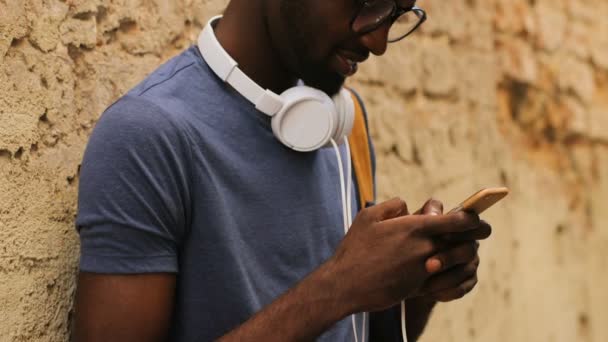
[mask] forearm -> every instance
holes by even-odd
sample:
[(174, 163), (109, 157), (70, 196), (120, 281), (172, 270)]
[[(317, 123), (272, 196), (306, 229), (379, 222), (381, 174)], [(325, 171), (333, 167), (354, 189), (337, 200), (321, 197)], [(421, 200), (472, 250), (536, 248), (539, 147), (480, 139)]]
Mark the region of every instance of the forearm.
[(435, 300), (430, 300), (424, 297), (417, 297), (406, 300), (406, 326), (408, 342), (414, 342), (418, 340), (428, 322), (431, 313), (436, 304)]
[(353, 309), (341, 294), (338, 284), (332, 275), (329, 267), (326, 263), (268, 306), (240, 326), (223, 337), (219, 341), (223, 342), (236, 341), (310, 341), (315, 339), (334, 324), (348, 315)]

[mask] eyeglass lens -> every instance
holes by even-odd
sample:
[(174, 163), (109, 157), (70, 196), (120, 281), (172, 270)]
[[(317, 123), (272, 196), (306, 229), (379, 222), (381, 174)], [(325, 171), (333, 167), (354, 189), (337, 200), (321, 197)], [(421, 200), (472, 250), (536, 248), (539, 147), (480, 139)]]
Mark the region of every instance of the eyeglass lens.
[(391, 42), (399, 40), (410, 34), (419, 24), (421, 17), (420, 12), (414, 11), (409, 11), (404, 13), (395, 20), (392, 25), (389, 31), (388, 37), (388, 41)]
[(393, 1), (380, 0), (375, 1), (369, 1), (365, 3), (359, 12), (357, 17), (353, 23), (353, 30), (356, 32), (366, 32), (375, 29), (386, 18), (392, 14), (395, 9), (395, 5)]
[[(364, 33), (373, 31), (383, 24), (391, 16), (397, 11), (401, 11), (397, 6), (393, 0), (376, 0), (374, 1), (366, 1), (353, 22), (352, 29), (356, 32)], [(403, 13), (393, 22), (389, 31), (388, 38), (389, 43), (402, 39), (416, 29), (422, 19), (422, 12), (417, 10), (411, 10)]]

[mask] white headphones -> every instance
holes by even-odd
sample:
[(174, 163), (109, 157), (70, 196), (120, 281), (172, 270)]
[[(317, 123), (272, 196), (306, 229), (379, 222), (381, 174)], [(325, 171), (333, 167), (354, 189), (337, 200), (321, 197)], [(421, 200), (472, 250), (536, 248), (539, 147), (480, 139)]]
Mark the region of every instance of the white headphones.
[(270, 90), (262, 88), (240, 70), (236, 61), (226, 52), (217, 39), (212, 25), (223, 16), (216, 16), (211, 19), (201, 33), (198, 40), (198, 47), (205, 61), (218, 77), (229, 84), (244, 97), (255, 105), (255, 108), (272, 118), (272, 129), (275, 137), (285, 145), (294, 150), (304, 152), (313, 151), (330, 144), (332, 139), (339, 143), (349, 134), (352, 129), (354, 121), (354, 104), (349, 92), (343, 88), (333, 99), (322, 91), (302, 85), (291, 88), (278, 95)]

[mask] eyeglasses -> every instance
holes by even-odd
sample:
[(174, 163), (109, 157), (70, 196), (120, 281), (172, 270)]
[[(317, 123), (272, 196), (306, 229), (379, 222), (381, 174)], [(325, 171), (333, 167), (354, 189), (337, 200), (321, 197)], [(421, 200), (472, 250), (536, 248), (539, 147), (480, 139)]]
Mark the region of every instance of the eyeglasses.
[(388, 43), (396, 42), (406, 37), (416, 30), (427, 18), (425, 11), (415, 5), (409, 8), (404, 8), (400, 6), (393, 0), (369, 0), (367, 1), (362, 1), (361, 6), (352, 21), (351, 26), (354, 33), (361, 34), (365, 34), (374, 31), (390, 20), (391, 24), (388, 35)]

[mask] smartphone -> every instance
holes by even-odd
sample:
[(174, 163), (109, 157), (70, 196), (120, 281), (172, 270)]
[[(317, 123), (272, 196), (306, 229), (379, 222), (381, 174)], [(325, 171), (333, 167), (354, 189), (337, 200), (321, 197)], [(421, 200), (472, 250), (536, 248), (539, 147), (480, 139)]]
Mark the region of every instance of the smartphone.
[(475, 213), (479, 215), (484, 211), (508, 195), (509, 189), (505, 187), (497, 187), (495, 188), (489, 188), (483, 189), (474, 194), (461, 203), (460, 205), (448, 212), (448, 213), (452, 213), (460, 211), (470, 211)]

